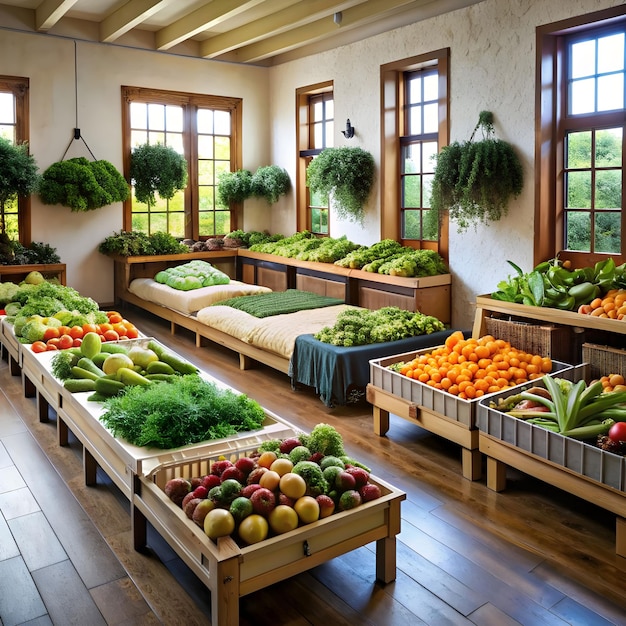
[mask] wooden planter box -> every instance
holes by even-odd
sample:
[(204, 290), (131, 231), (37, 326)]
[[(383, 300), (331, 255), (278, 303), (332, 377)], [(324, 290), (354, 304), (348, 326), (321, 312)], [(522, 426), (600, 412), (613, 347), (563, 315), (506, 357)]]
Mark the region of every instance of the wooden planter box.
[(17, 283), (23, 280), (30, 271), (38, 271), (46, 278), (56, 277), (62, 285), (66, 285), (66, 264), (42, 264), (20, 265), (0, 265), (0, 282), (13, 282)]

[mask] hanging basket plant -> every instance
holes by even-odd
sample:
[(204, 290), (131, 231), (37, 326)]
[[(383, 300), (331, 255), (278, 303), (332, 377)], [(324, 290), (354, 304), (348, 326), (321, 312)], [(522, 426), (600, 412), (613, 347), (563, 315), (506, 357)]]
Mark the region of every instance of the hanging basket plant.
[(187, 163), (184, 157), (171, 147), (160, 144), (149, 144), (145, 143), (137, 147), (132, 151), (130, 161), (130, 176), (135, 192), (135, 196), (138, 202), (154, 206), (157, 200), (157, 195), (163, 199), (172, 199), (177, 192), (184, 189), (187, 184)]
[(307, 184), (312, 192), (324, 195), (332, 195), (333, 207), (339, 218), (362, 223), (364, 216), (364, 207), (374, 182), (375, 168), (373, 156), (369, 152), (357, 147), (325, 148), (312, 160), (307, 169)]
[[(5, 206), (19, 196), (24, 197), (29, 195), (36, 190), (39, 180), (38, 168), (33, 156), (28, 153), (28, 145), (24, 143), (16, 145), (4, 138), (0, 137), (0, 212), (4, 218)], [(5, 220), (1, 219), (0, 224), (0, 232), (4, 232)]]
[[(508, 212), (508, 204), (511, 198), (520, 194), (523, 187), (523, 171), (521, 163), (512, 146), (506, 142), (494, 138), (493, 113), (486, 111), (482, 111), (469, 141), (461, 143), (455, 142), (443, 148), (437, 158), (432, 188), (431, 207), (439, 212), (448, 211), (450, 216), (457, 224), (458, 232), (465, 232), (471, 224), (476, 228), (478, 224), (500, 220)], [(479, 127), (484, 135), (481, 141), (474, 141), (474, 137)]]
[(269, 205), (277, 202), (279, 197), (288, 193), (291, 188), (291, 181), (286, 170), (276, 165), (260, 166), (253, 175), (251, 183), (251, 192), (253, 196), (265, 199)]
[(219, 203), (224, 206), (228, 206), (232, 203), (240, 203), (252, 196), (252, 172), (246, 169), (240, 169), (232, 172), (223, 172), (219, 177), (217, 189), (217, 198)]
[(39, 194), (43, 203), (49, 205), (58, 204), (68, 207), (74, 212), (83, 212), (97, 209), (118, 202), (123, 202), (129, 196), (129, 188), (126, 180), (110, 162), (102, 160), (90, 161), (83, 157), (77, 157), (52, 164), (43, 174), (39, 187)]

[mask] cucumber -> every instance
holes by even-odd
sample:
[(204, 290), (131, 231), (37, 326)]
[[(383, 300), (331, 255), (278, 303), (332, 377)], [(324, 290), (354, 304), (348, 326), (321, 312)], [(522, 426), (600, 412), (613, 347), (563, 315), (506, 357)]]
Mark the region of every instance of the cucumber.
[(96, 366), (100, 368), (102, 367), (102, 365), (106, 359), (106, 358), (111, 354), (106, 352), (102, 351), (100, 353), (96, 355), (91, 359)]
[(81, 368), (91, 372), (99, 377), (104, 376), (104, 372), (100, 368), (96, 366), (93, 360), (83, 357), (78, 361), (77, 366)]
[(146, 369), (147, 374), (164, 374), (166, 375), (171, 374), (175, 374), (174, 368), (170, 365), (162, 361), (154, 361), (149, 363)]
[(64, 382), (64, 388), (71, 393), (75, 393), (95, 391), (95, 382), (94, 380), (82, 378), (83, 379), (66, 379)]
[(175, 378), (179, 377), (179, 375), (174, 373), (146, 373), (145, 378), (151, 381), (171, 382)]
[(116, 396), (124, 390), (127, 386), (122, 382), (106, 377), (99, 377), (94, 383), (95, 387), (94, 388), (97, 394), (108, 397)]
[(126, 385), (147, 386), (152, 382), (131, 368), (121, 367), (117, 371), (117, 379)]
[(125, 347), (117, 343), (108, 342), (104, 342), (101, 347), (101, 351), (109, 354), (116, 353), (128, 353), (128, 349)]
[(88, 379), (94, 381), (100, 377), (100, 376), (88, 370), (78, 366), (75, 366), (70, 369), (72, 374), (75, 379)]
[(194, 374), (198, 373), (198, 368), (192, 364), (185, 360), (181, 359), (173, 353), (159, 345), (156, 341), (150, 340), (148, 344), (148, 348), (154, 351), (162, 362), (166, 363), (172, 367), (173, 369), (181, 374)]

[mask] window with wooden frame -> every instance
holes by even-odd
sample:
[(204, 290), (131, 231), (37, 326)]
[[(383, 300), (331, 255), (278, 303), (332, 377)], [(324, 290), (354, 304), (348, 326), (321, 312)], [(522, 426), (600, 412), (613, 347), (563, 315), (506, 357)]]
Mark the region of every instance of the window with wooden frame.
[(186, 189), (179, 192), (170, 200), (157, 198), (156, 206), (139, 203), (133, 195), (124, 204), (124, 230), (135, 230), (147, 233), (166, 232), (178, 238), (201, 240), (224, 235), (238, 228), (241, 218), (242, 207), (238, 205), (224, 206), (217, 199), (217, 185), (221, 172), (240, 170), (242, 161), (241, 128), (242, 99), (129, 87), (122, 87), (124, 142), (124, 171), (129, 179), (131, 151), (137, 145), (160, 143), (171, 147), (185, 157), (188, 167), (188, 184)]
[(381, 238), (399, 240), (403, 245), (436, 250), (446, 259), (448, 251), (448, 225), (447, 216), (440, 217), (430, 210), (430, 191), (434, 171), (436, 154), (449, 142), (449, 104), (448, 100), (449, 48), (398, 61), (381, 66), (382, 125), (381, 190)]
[(591, 266), (610, 255), (618, 264), (626, 260), (626, 244), (624, 236), (626, 221), (623, 209), (624, 183), (626, 104), (626, 8), (622, 6), (539, 28), (537, 32), (537, 60), (538, 76), (537, 91), (538, 131), (536, 139), (536, 234), (534, 254), (536, 263), (559, 255), (562, 260), (570, 259), (575, 267)]
[(297, 198), (297, 231), (308, 230), (315, 235), (329, 236), (329, 204), (328, 197), (310, 193), (306, 183), (306, 169), (313, 158), (325, 148), (334, 146), (334, 115), (333, 82), (328, 82), (298, 89), (296, 93), (297, 105), (297, 130), (298, 160), (296, 190)]
[[(28, 126), (29, 112), (29, 78), (0, 76), (0, 136), (15, 144), (21, 144), (29, 141), (29, 130)], [(18, 241), (24, 245), (28, 245), (31, 241), (30, 197), (18, 197), (17, 199), (7, 203), (0, 217), (0, 232), (5, 232), (12, 241)]]

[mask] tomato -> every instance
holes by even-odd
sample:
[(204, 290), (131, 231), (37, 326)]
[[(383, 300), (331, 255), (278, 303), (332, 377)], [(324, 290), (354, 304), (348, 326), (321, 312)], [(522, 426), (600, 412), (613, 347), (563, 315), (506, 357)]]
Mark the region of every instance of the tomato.
[(113, 325), (109, 323), (103, 323), (98, 325), (98, 332), (102, 334), (109, 330), (113, 330)]
[(63, 326), (58, 327), (59, 335), (59, 336), (68, 335), (69, 335), (70, 331), (70, 327), (62, 325)]
[(89, 332), (98, 332), (98, 328), (97, 325), (93, 324), (85, 324), (82, 326), (83, 334), (85, 334)]
[(59, 342), (58, 347), (63, 350), (73, 347), (74, 339), (68, 334), (64, 334), (59, 338)]
[(115, 330), (111, 329), (110, 330), (106, 330), (104, 333), (104, 341), (118, 341), (120, 338), (119, 334), (118, 334)]
[(106, 314), (110, 323), (114, 324), (122, 322), (123, 318), (121, 314), (115, 311), (111, 311)]
[(73, 347), (80, 347), (82, 343), (82, 338), (78, 337), (77, 337), (73, 339)]
[(129, 339), (135, 339), (137, 338), (139, 334), (138, 330), (134, 327), (129, 328), (127, 327), (126, 337)]
[(60, 335), (58, 327), (47, 327), (44, 333), (43, 340), (47, 342), (49, 340), (53, 338), (58, 338)]
[(57, 345), (48, 343), (46, 345), (46, 351), (57, 351), (58, 349)]
[(82, 327), (78, 325), (74, 325), (76, 326), (71, 327), (69, 333), (70, 336), (75, 339), (77, 338), (81, 338), (81, 340), (84, 335), (84, 331)]
[(31, 345), (31, 349), (34, 353), (38, 353), (45, 352), (47, 348), (46, 343), (42, 341), (36, 341)]
[(118, 333), (119, 337), (126, 336), (127, 332), (127, 327), (121, 322), (116, 322), (118, 323), (113, 323), (113, 330)]
[(610, 439), (617, 442), (626, 442), (626, 422), (621, 421), (615, 423), (610, 429), (608, 434)]
[(60, 338), (58, 337), (52, 337), (45, 342), (48, 347), (52, 345), (53, 346), (58, 349), (59, 348)]

